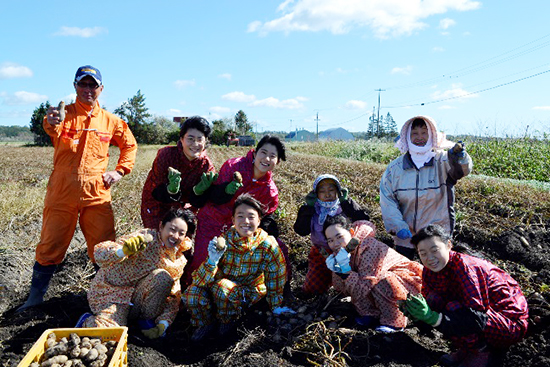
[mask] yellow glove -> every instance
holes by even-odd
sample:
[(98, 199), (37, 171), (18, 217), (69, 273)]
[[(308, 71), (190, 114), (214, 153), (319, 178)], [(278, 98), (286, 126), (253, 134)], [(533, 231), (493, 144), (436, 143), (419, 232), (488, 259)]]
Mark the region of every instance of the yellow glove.
[(147, 338), (151, 339), (155, 339), (161, 337), (164, 333), (166, 329), (166, 327), (163, 323), (159, 323), (154, 327), (146, 330), (142, 330), (142, 332)]
[(146, 247), (146, 241), (144, 237), (145, 236), (139, 235), (138, 236), (132, 237), (126, 240), (125, 241), (122, 248), (124, 255), (129, 256), (134, 254), (145, 249)]

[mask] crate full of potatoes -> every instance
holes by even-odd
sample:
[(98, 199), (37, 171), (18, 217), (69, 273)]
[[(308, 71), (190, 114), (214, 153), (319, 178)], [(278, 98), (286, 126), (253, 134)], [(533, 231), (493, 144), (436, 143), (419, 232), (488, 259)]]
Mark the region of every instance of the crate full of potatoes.
[(44, 332), (17, 367), (124, 367), (128, 366), (127, 357), (127, 327), (114, 327), (110, 328), (79, 328), (49, 329)]

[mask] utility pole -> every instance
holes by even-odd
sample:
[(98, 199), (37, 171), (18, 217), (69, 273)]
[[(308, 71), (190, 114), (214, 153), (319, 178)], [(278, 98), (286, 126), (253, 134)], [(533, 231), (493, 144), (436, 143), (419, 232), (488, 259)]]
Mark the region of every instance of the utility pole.
[(386, 90), (383, 90), (379, 88), (380, 89), (378, 89), (374, 91), (378, 91), (378, 105), (377, 122), (377, 137), (381, 136), (380, 135), (380, 117), (379, 119), (380, 113), (379, 115), (380, 109), (380, 92)]
[(318, 121), (319, 123), (318, 113), (317, 111), (316, 119), (315, 120), (317, 124), (316, 139), (318, 142), (319, 138), (319, 132), (318, 130), (319, 126)]

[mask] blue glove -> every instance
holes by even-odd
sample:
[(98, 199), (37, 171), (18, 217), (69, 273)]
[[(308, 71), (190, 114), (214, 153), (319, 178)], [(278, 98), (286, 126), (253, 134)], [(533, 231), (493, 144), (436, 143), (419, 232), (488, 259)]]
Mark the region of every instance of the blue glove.
[(406, 229), (402, 229), (397, 232), (396, 236), (400, 239), (404, 240), (412, 237), (412, 234), (409, 229), (405, 228)]
[(339, 273), (346, 274), (350, 273), (351, 272), (350, 259), (350, 254), (343, 248), (341, 248), (339, 252), (336, 254), (335, 259), (340, 269)]
[(286, 307), (277, 307), (273, 309), (273, 314), (276, 315), (280, 315), (284, 313), (293, 314), (297, 313), (296, 312), (290, 308), (285, 306)]
[(339, 269), (336, 268), (337, 264), (334, 253), (332, 254), (327, 257), (325, 262), (327, 266), (327, 268), (333, 272), (337, 272)]
[(225, 252), (227, 248), (227, 246), (218, 250), (216, 237), (215, 237), (209, 242), (208, 247), (208, 263), (216, 267), (218, 263), (221, 258)]

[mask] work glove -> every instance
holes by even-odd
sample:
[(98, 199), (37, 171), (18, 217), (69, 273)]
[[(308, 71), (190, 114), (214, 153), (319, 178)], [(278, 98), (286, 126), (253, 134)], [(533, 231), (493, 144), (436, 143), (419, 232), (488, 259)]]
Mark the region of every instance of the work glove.
[(458, 141), (449, 151), (449, 153), (455, 155), (460, 158), (463, 158), (465, 155), (465, 143), (461, 142), (463, 141)]
[(340, 203), (347, 201), (348, 199), (349, 190), (347, 188), (343, 188), (340, 193), (339, 198)]
[(412, 237), (412, 234), (408, 228), (404, 228), (404, 229), (399, 230), (396, 235), (399, 239), (405, 240)]
[(236, 180), (233, 180), (227, 185), (224, 192), (230, 195), (234, 195), (238, 190), (238, 189), (242, 187), (243, 185), (242, 183)]
[(343, 269), (342, 266), (338, 261), (336, 255), (332, 254), (327, 257), (325, 262), (328, 269), (338, 274), (349, 274), (351, 270), (351, 268), (349, 264), (349, 258), (347, 261), (341, 256), (343, 264)]
[(166, 326), (162, 323), (158, 323), (155, 327), (141, 331), (147, 338), (152, 339), (156, 339), (160, 337), (164, 334), (166, 330)]
[(285, 306), (286, 307), (277, 307), (273, 309), (273, 314), (278, 316), (282, 314), (295, 314), (296, 312), (290, 308)]
[(317, 195), (315, 191), (312, 191), (306, 195), (305, 200), (307, 205), (313, 207), (314, 207), (317, 200)]
[(343, 248), (342, 247), (336, 255), (335, 254), (335, 259), (340, 269), (339, 273), (346, 274), (350, 273), (351, 272), (350, 259), (350, 254)]
[(132, 237), (124, 241), (122, 248), (124, 255), (129, 256), (134, 254), (145, 249), (147, 245), (147, 242), (143, 235), (137, 235), (139, 236)]
[(217, 238), (215, 237), (209, 242), (208, 247), (208, 263), (216, 267), (218, 263), (221, 258), (225, 252), (227, 248), (227, 246), (220, 248), (217, 245)]
[(202, 174), (201, 179), (198, 184), (193, 187), (193, 190), (195, 194), (200, 196), (201, 195), (205, 193), (212, 184), (212, 183), (216, 181), (218, 177), (218, 174), (211, 171), (210, 172)]
[(180, 189), (181, 177), (181, 173), (177, 170), (171, 167), (169, 167), (168, 176), (169, 184), (168, 182), (167, 189), (168, 193), (173, 195), (179, 193)]
[(429, 306), (423, 296), (420, 294), (416, 296), (412, 296), (406, 300), (405, 306), (407, 311), (413, 318), (418, 320), (423, 321), (432, 326), (436, 324), (440, 317), (440, 313), (433, 311)]

